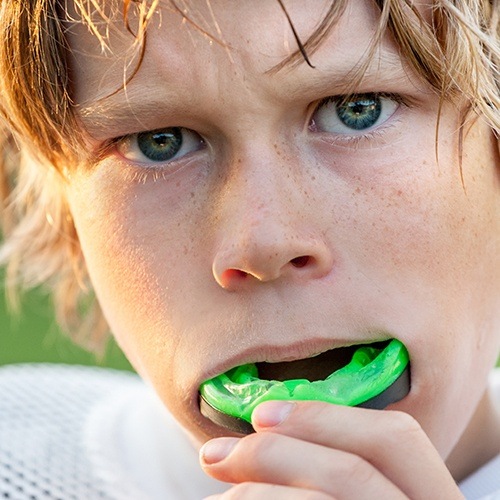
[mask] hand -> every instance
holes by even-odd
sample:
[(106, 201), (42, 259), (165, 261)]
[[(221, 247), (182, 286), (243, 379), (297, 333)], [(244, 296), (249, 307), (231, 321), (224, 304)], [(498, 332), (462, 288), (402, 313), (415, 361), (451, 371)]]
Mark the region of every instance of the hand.
[(337, 499), (422, 499), (439, 498), (443, 500), (464, 498), (441, 458), (420, 426), (411, 416), (403, 412), (372, 410), (339, 406), (318, 402), (293, 402), (274, 401), (261, 404), (254, 412), (252, 421), (257, 433), (241, 438), (218, 438), (206, 443), (200, 453), (202, 466), (206, 473), (220, 480), (236, 484), (222, 496), (209, 498), (232, 499), (246, 499), (269, 498), (273, 500), (312, 499), (318, 500)]

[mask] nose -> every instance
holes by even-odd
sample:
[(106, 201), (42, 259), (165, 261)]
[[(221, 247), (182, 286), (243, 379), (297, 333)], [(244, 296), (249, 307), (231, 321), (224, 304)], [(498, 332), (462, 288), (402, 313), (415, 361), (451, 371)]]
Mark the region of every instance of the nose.
[[(223, 200), (219, 203), (218, 226), (220, 236), (219, 243), (213, 262), (212, 271), (216, 282), (224, 289), (233, 291), (260, 283), (273, 282), (279, 280), (307, 281), (322, 278), (329, 273), (333, 265), (333, 255), (326, 239), (326, 232), (322, 225), (321, 212), (309, 195), (305, 194), (304, 184), (297, 179), (291, 180), (291, 176), (271, 172), (280, 169), (280, 164), (270, 169), (269, 164), (260, 169), (254, 165), (250, 172), (236, 174), (226, 183)], [(240, 161), (239, 168), (244, 171), (244, 163)]]

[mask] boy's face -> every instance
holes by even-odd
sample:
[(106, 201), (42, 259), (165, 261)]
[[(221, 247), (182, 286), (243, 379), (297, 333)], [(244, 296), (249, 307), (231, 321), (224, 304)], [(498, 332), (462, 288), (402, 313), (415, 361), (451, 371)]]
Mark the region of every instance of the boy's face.
[[(92, 138), (88, 148), (96, 150), (112, 138), (159, 129), (169, 129), (157, 134), (134, 136), (109, 148), (96, 165), (73, 172), (68, 186), (68, 197), (90, 275), (109, 324), (132, 364), (154, 387), (178, 420), (200, 440), (221, 432), (199, 414), (197, 393), (200, 382), (240, 364), (259, 361), (291, 361), (341, 346), (398, 337), (408, 348), (411, 359), (412, 388), (409, 396), (392, 407), (414, 414), (442, 454), (448, 455), (481, 397), (486, 378), (499, 350), (500, 332), (500, 191), (498, 150), (492, 134), (480, 119), (466, 131), (461, 170), (458, 153), (459, 105), (444, 104), (439, 127), (438, 163), (435, 149), (438, 98), (400, 58), (390, 38), (378, 50), (358, 91), (349, 106), (322, 99), (345, 94), (350, 71), (365, 54), (378, 19), (369, 1), (350, 1), (347, 11), (311, 58), (315, 70), (304, 63), (269, 72), (297, 47), (278, 1), (233, 2), (190, 1), (188, 15), (201, 25), (198, 30), (166, 6), (152, 18), (142, 67), (123, 91), (108, 97), (87, 114), (82, 108), (82, 119)], [(104, 52), (84, 25), (72, 24), (70, 31), (76, 102), (85, 109), (122, 86), (124, 58), (131, 42), (118, 15), (110, 38), (114, 56)], [(302, 40), (306, 40), (323, 17), (330, 1), (287, 1), (287, 7)], [(212, 41), (202, 30), (216, 35)]]

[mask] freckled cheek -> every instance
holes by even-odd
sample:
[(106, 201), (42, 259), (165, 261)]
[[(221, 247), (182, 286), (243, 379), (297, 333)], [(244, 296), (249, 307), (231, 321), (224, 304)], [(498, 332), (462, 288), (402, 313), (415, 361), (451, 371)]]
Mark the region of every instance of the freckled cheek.
[[(413, 267), (419, 262), (428, 264), (428, 256), (422, 256), (431, 251), (441, 224), (440, 220), (446, 215), (440, 212), (442, 207), (433, 206), (434, 192), (439, 190), (429, 173), (419, 175), (426, 167), (425, 160), (402, 155), (395, 161), (395, 151), (389, 148), (375, 154), (371, 151), (357, 151), (355, 156), (350, 152), (334, 155), (329, 148), (324, 148), (317, 162), (320, 179), (326, 169), (328, 173), (322, 183), (329, 188), (320, 198), (330, 201), (329, 211), (332, 215), (332, 232), (340, 251), (355, 252), (361, 261), (377, 259), (383, 266), (400, 266), (409, 264)], [(408, 169), (409, 163), (414, 168)], [(346, 242), (344, 249), (342, 241)]]
[(131, 336), (147, 337), (149, 332), (161, 332), (167, 338), (172, 331), (172, 312), (176, 310), (176, 304), (189, 294), (183, 285), (188, 272), (195, 276), (199, 268), (195, 234), (199, 236), (202, 231), (197, 223), (199, 210), (188, 189), (186, 196), (173, 200), (165, 186), (160, 182), (146, 186), (123, 186), (113, 189), (106, 183), (95, 182), (88, 186), (84, 184), (74, 191), (75, 195), (71, 197), (72, 210), (85, 258), (94, 287), (114, 334), (122, 341)]
[[(459, 166), (446, 155), (454, 159), (456, 155), (442, 147), (442, 163), (438, 168), (434, 158), (411, 151), (396, 155), (392, 148), (386, 148), (383, 155), (363, 151), (356, 155), (356, 162), (338, 155), (333, 162), (326, 156), (322, 161), (323, 166), (329, 164), (341, 189), (339, 198), (333, 209), (346, 229), (345, 241), (355, 242), (354, 248), (371, 261), (378, 260), (377, 266), (419, 270), (433, 281), (441, 277), (450, 277), (449, 270), (457, 269), (457, 265), (466, 263), (470, 258), (470, 252), (491, 240), (493, 225), (485, 219), (491, 211), (488, 198), (493, 190), (487, 181), (473, 193), (469, 190), (467, 199), (461, 184)], [(335, 192), (330, 197), (338, 196)]]

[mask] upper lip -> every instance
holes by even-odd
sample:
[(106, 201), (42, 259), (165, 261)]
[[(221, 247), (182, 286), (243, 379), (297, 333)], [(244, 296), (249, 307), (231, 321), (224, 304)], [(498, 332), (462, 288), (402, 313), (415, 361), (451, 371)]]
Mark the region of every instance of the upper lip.
[(285, 345), (278, 345), (274, 344), (264, 345), (249, 348), (228, 358), (211, 368), (205, 375), (203, 379), (200, 383), (226, 372), (231, 369), (245, 364), (265, 362), (270, 363), (286, 362), (310, 358), (330, 350), (357, 345), (370, 344), (388, 340), (393, 337), (387, 335), (375, 338), (355, 339), (329, 339), (325, 338), (305, 340)]

